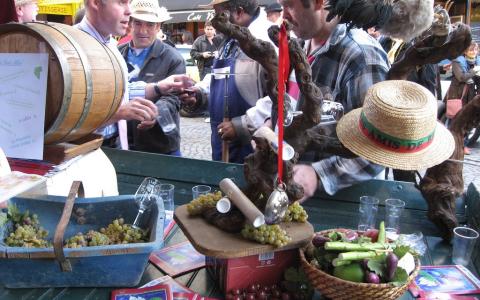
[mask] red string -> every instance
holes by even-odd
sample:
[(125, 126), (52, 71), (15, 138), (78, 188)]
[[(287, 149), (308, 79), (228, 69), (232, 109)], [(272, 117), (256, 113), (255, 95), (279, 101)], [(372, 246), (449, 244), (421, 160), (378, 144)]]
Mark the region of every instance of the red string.
[(284, 128), (283, 124), (284, 118), (284, 98), (286, 85), (289, 74), (290, 65), (289, 56), (288, 42), (286, 29), (285, 24), (282, 24), (280, 29), (279, 40), (279, 53), (278, 76), (278, 144), (277, 166), (278, 172), (278, 182), (280, 185), (283, 181), (283, 140)]

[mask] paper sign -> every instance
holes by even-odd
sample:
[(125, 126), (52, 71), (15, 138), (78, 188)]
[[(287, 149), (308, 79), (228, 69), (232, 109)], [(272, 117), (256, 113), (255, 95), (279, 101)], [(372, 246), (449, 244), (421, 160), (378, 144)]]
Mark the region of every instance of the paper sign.
[(46, 95), (48, 71), (48, 54), (44, 53), (0, 53), (0, 101), (2, 108), (0, 111), (0, 146), (8, 157), (32, 159), (43, 159), (44, 126)]
[(11, 172), (11, 169), (7, 159), (2, 149), (0, 147), (0, 177), (7, 175)]

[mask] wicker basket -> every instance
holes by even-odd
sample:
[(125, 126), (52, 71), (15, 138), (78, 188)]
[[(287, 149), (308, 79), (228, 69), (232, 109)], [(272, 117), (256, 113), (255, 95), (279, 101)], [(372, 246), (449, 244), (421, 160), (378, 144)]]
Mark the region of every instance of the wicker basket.
[(409, 285), (419, 272), (420, 267), (420, 263), (418, 259), (416, 259), (416, 268), (409, 277), (407, 283), (399, 287), (386, 283), (382, 284), (358, 283), (344, 280), (333, 276), (314, 267), (305, 259), (304, 248), (300, 248), (299, 253), (302, 266), (312, 286), (316, 289), (320, 291), (322, 295), (330, 299), (339, 300), (345, 299), (350, 300), (359, 299), (363, 300), (370, 299), (383, 300), (396, 299), (405, 293)]

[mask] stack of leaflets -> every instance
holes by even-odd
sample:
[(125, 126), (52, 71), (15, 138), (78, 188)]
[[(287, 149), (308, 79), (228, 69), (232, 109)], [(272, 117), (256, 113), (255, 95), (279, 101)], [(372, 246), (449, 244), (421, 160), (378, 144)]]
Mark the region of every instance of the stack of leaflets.
[(151, 262), (172, 277), (180, 275), (205, 266), (205, 256), (197, 252), (189, 241), (185, 241), (153, 252), (150, 256), (150, 262)]
[(204, 297), (178, 282), (170, 276), (166, 275), (156, 279), (144, 285), (137, 289), (127, 289), (113, 290), (111, 300), (148, 300), (152, 299), (175, 300), (214, 300), (210, 298)]
[(477, 299), (476, 297), (464, 295), (475, 294), (480, 293), (480, 280), (473, 275), (468, 269), (460, 265), (442, 265), (440, 266), (422, 266), (418, 275), (409, 288), (410, 292), (416, 297), (420, 297), (420, 299), (437, 299), (446, 300), (463, 299), (461, 300)]

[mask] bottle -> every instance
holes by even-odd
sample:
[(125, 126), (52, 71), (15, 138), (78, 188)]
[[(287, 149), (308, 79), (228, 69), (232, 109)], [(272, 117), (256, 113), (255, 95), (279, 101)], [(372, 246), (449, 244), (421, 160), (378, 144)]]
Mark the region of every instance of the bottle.
[[(137, 190), (135, 194), (135, 201), (138, 206), (138, 211), (132, 226), (136, 228), (144, 229), (148, 229), (151, 217), (158, 213), (157, 218), (157, 222), (161, 222), (162, 230), (164, 225), (165, 215), (164, 206), (163, 201), (160, 195), (160, 183), (156, 178), (146, 177), (143, 181)], [(151, 209), (156, 207), (158, 209)], [(157, 227), (158, 230), (158, 224)]]

